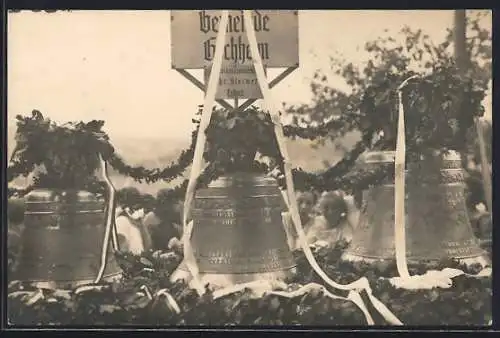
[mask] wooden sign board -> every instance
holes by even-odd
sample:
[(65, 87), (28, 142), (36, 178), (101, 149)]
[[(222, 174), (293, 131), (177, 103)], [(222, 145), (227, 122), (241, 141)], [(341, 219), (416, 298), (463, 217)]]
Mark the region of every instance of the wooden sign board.
[[(258, 83), (255, 71), (253, 64), (241, 64), (227, 61), (223, 61), (219, 80), (217, 85), (217, 89), (215, 99), (259, 99), (263, 98), (262, 92)], [(207, 83), (210, 75), (211, 67), (207, 66), (204, 70), (204, 75), (205, 83)]]
[[(171, 10), (171, 21), (172, 67), (178, 69), (201, 69), (206, 67), (212, 60), (215, 53), (215, 43), (221, 15), (221, 10)], [(299, 64), (298, 41), (298, 12), (294, 10), (253, 10), (252, 18), (257, 38), (259, 51), (265, 67), (295, 67)], [(242, 64), (251, 64), (251, 55), (248, 40), (244, 26), (243, 10), (230, 10), (223, 56), (223, 62), (230, 62)]]

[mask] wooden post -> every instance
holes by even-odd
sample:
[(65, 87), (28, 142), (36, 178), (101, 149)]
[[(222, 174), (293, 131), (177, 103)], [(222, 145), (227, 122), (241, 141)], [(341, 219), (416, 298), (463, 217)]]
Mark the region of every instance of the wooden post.
[(492, 183), (491, 178), (490, 165), (487, 156), (485, 143), (484, 138), (483, 130), (483, 126), (482, 122), (480, 118), (476, 117), (474, 121), (478, 139), (481, 161), (481, 170), (483, 181), (483, 187), (485, 195), (485, 198), (490, 215), (491, 215), (493, 211), (492, 200)]
[(466, 42), (466, 10), (454, 10), (454, 49), (457, 65), (462, 73), (466, 73), (469, 65), (469, 59), (467, 55)]

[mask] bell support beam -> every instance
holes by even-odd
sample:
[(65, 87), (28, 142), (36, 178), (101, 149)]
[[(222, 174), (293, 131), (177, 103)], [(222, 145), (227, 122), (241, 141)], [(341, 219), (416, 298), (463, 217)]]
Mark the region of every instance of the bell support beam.
[[(223, 46), (226, 35), (226, 29), (220, 29), (216, 38), (216, 42), (215, 53), (206, 91), (202, 113), (194, 150), (193, 161), (191, 171), (185, 196), (183, 216), (183, 222), (184, 234), (183, 238), (184, 250), (184, 260), (185, 264), (192, 276), (195, 287), (199, 294), (203, 294), (204, 288), (199, 279), (199, 269), (191, 247), (192, 221), (189, 226), (188, 221), (196, 187), (196, 181), (201, 173), (203, 164), (203, 154), (205, 147), (206, 138), (205, 131), (209, 125), (212, 114), (212, 110), (215, 100), (218, 79), (220, 78), (222, 64), (223, 50)], [(220, 27), (227, 27), (228, 19), (228, 10), (223, 10), (220, 23)]]
[[(402, 322), (392, 314), (388, 308), (372, 295), (367, 278), (362, 278), (347, 285), (342, 285), (335, 282), (323, 271), (316, 261), (311, 250), (305, 243), (305, 236), (298, 211), (298, 207), (294, 189), (291, 164), (289, 157), (282, 125), (280, 115), (271, 94), (271, 90), (266, 78), (263, 64), (258, 49), (256, 34), (253, 28), (251, 18), (251, 12), (248, 10), (244, 10), (244, 22), (251, 51), (252, 59), (254, 65), (258, 83), (261, 89), (264, 99), (265, 106), (268, 107), (268, 112), (274, 124), (278, 146), (284, 160), (285, 175), (286, 181), (289, 205), (293, 223), (297, 232), (307, 259), (313, 269), (326, 283), (335, 288), (343, 290), (350, 290), (349, 298), (355, 302), (357, 306), (361, 308), (364, 313), (369, 324), (373, 326), (373, 320), (358, 292), (358, 290), (364, 289), (374, 307), (387, 321), (393, 325), (402, 325)], [(353, 298), (357, 298), (360, 301), (354, 301)]]

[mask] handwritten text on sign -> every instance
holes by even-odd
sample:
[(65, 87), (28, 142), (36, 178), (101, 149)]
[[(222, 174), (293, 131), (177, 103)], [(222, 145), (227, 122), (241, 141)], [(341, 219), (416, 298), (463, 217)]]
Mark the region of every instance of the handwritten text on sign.
[[(171, 17), (172, 67), (182, 69), (198, 69), (206, 67), (214, 59), (216, 39), (221, 18), (221, 10), (173, 10)], [(298, 65), (299, 61), (298, 52), (298, 20), (297, 11), (287, 10), (254, 10), (251, 15), (258, 42), (258, 50), (266, 67), (289, 67)], [(250, 64), (251, 58), (250, 48), (244, 25), (243, 10), (231, 10), (229, 13), (226, 40), (223, 53), (223, 60), (235, 63)]]
[[(219, 81), (217, 82), (216, 99), (261, 99), (263, 97), (256, 75), (254, 66), (252, 65), (234, 63), (226, 60), (222, 65)], [(204, 72), (205, 84), (208, 84), (211, 67), (206, 67)]]

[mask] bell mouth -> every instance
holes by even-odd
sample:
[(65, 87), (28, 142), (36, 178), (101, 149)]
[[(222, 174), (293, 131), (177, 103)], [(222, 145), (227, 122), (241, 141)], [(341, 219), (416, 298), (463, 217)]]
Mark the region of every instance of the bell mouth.
[(272, 272), (262, 273), (238, 274), (213, 274), (207, 273), (199, 276), (203, 285), (208, 284), (212, 286), (213, 288), (218, 289), (229, 287), (240, 284), (258, 281), (284, 281), (294, 276), (297, 272), (295, 267), (290, 269)]
[[(26, 284), (36, 288), (43, 289), (51, 289), (49, 290), (58, 289), (72, 289), (80, 287), (86, 285), (93, 285), (95, 280), (96, 279), (87, 279), (83, 280), (40, 280), (22, 281), (23, 284)], [(102, 282), (112, 282), (120, 280), (123, 276), (122, 272), (118, 272), (102, 276)]]
[(87, 191), (74, 189), (67, 189), (63, 190), (59, 189), (37, 188), (26, 195), (24, 199), (26, 204), (51, 203), (64, 202), (67, 196), (73, 195), (74, 199), (70, 201), (80, 203), (91, 202), (100, 202), (104, 203), (104, 198), (96, 196), (97, 195)]
[[(294, 267), (289, 268), (277, 271), (258, 273), (232, 273), (228, 274), (224, 273), (200, 273), (199, 278), (202, 285), (208, 285), (215, 290), (230, 287), (241, 284), (258, 281), (285, 281), (294, 277), (297, 273), (297, 269), (295, 265)], [(181, 264), (175, 272), (171, 276), (171, 281), (174, 282), (179, 280), (183, 280), (192, 285), (192, 278), (190, 272)]]
[(263, 276), (267, 275), (271, 276), (275, 274), (279, 275), (283, 272), (296, 268), (297, 264), (296, 263), (292, 264), (289, 264), (283, 267), (279, 268), (268, 268), (268, 267), (261, 269), (256, 269), (253, 271), (248, 269), (244, 269), (240, 270), (236, 269), (233, 273), (233, 271), (229, 272), (225, 271), (221, 272), (216, 269), (207, 269), (201, 274), (208, 275), (216, 275), (239, 276), (246, 276), (263, 275)]
[[(291, 256), (285, 255), (287, 256), (282, 256), (276, 260), (277, 257), (269, 257), (268, 261), (273, 263), (259, 264), (256, 266), (251, 267), (243, 262), (234, 261), (228, 265), (219, 265), (215, 264), (212, 266), (208, 266), (204, 263), (200, 268), (200, 263), (197, 261), (198, 268), (200, 269), (199, 274), (202, 275), (219, 275), (236, 276), (255, 275), (278, 274), (278, 275), (284, 271), (292, 270), (296, 268), (297, 264)], [(182, 271), (189, 272), (184, 259), (177, 268), (177, 270)]]

